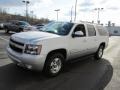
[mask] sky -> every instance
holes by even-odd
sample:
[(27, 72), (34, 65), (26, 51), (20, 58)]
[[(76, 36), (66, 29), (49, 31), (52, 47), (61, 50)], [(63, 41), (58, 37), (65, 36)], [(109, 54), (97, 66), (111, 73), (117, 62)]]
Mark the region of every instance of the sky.
[[(104, 8), (104, 9), (100, 11), (100, 20), (104, 25), (107, 24), (108, 21), (112, 21), (112, 23), (116, 23), (116, 25), (120, 25), (120, 7), (120, 0), (77, 0), (77, 19), (75, 20), (80, 21), (87, 21), (91, 22), (92, 21), (96, 22), (97, 20), (98, 12), (95, 10), (93, 9), (98, 8)], [(75, 6), (75, 2), (76, 0), (29, 0), (30, 2), (28, 11), (29, 9), (29, 14), (32, 15), (31, 11), (33, 11), (33, 15), (37, 17), (38, 18), (47, 18), (51, 20), (56, 20), (56, 15), (57, 15), (55, 11), (53, 10), (58, 9), (60, 9), (58, 19), (59, 17), (59, 21), (70, 21), (71, 17), (71, 9), (73, 13), (73, 20), (74, 18)], [(0, 0), (0, 8), (4, 8), (10, 13), (14, 14), (18, 14), (25, 15), (25, 4), (21, 1), (23, 0)]]

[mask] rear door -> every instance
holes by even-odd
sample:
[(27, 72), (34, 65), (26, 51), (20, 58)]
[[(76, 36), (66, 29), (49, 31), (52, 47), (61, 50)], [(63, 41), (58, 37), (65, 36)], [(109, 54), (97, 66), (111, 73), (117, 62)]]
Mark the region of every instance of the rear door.
[(88, 33), (88, 39), (87, 37), (88, 44), (88, 48), (87, 46), (88, 50), (87, 49), (88, 54), (90, 54), (96, 52), (96, 51), (98, 48), (97, 42), (98, 43), (97, 33), (95, 29), (94, 25), (88, 24), (86, 26)]
[(18, 23), (16, 22), (11, 22), (11, 23), (10, 27), (11, 31), (15, 31), (16, 32), (18, 28)]

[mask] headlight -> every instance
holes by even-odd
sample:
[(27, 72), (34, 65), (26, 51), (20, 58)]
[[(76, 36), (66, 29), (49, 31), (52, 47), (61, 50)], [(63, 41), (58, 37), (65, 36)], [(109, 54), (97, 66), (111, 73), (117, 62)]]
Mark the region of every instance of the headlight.
[(35, 45), (27, 44), (25, 48), (25, 49), (24, 53), (34, 55), (39, 55), (41, 51), (42, 47), (42, 45)]

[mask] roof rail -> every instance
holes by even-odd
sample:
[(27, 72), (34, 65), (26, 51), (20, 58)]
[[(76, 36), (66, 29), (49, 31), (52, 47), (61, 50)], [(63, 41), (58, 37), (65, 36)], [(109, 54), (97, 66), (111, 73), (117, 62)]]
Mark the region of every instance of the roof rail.
[(85, 21), (81, 21), (80, 19), (80, 22), (92, 24), (97, 24), (97, 23)]

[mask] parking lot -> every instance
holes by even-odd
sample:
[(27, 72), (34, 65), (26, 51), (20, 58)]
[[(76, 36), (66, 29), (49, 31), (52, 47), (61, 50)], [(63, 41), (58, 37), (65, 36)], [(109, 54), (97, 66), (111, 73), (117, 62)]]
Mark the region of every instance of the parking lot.
[[(110, 37), (109, 45), (107, 49), (106, 49), (102, 60), (98, 61), (95, 61), (92, 56), (89, 56), (84, 58), (80, 61), (69, 63), (67, 65), (62, 73), (58, 76), (54, 78), (48, 78), (43, 75), (41, 74), (43, 73), (32, 71), (26, 70), (15, 66), (10, 60), (7, 56), (5, 49), (7, 45), (9, 38), (12, 33), (10, 34), (5, 34), (3, 30), (1, 30), (0, 33), (0, 90), (104, 90), (102, 89), (106, 86), (105, 90), (119, 90), (120, 86), (119, 87), (120, 79), (120, 60), (119, 62), (120, 54), (120, 47), (119, 43), (120, 41), (120, 37), (118, 36), (114, 36)], [(108, 84), (109, 80), (111, 82)], [(111, 79), (112, 76), (112, 81)]]

